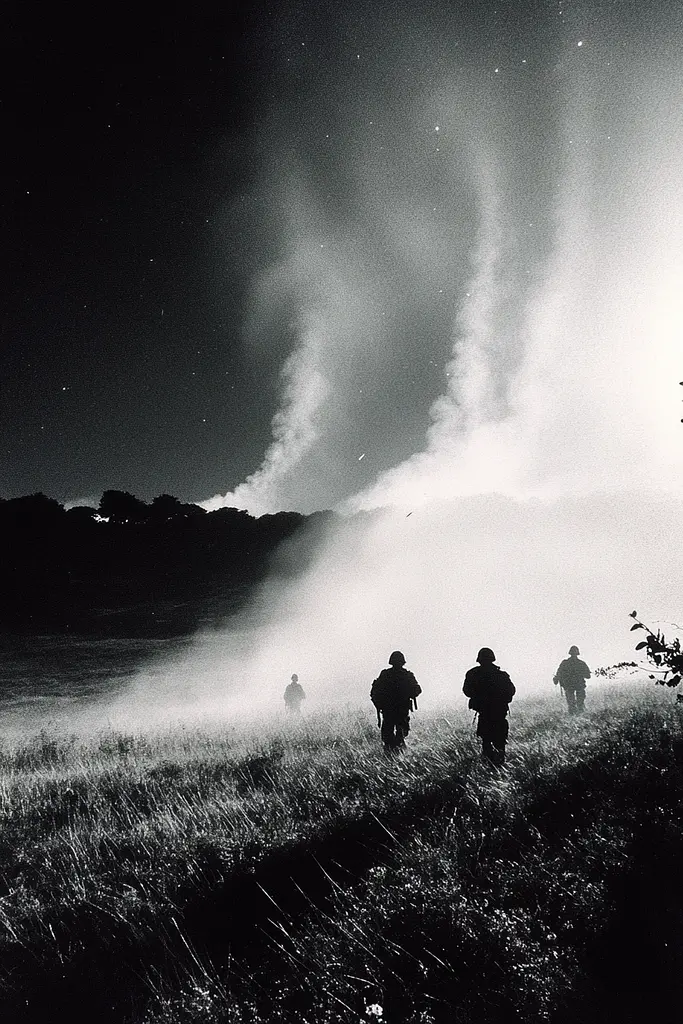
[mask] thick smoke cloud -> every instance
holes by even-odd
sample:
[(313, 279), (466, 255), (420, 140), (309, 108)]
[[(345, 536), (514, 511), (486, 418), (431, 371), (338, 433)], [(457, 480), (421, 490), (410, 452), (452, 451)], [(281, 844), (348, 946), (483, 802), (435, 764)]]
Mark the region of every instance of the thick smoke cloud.
[[(328, 70), (329, 106), (303, 75), (298, 104), (275, 105), (264, 122), (268, 193), (282, 234), (282, 261), (264, 269), (255, 286), (248, 330), (256, 357), (263, 338), (291, 348), (282, 372), (282, 404), (273, 419), (273, 442), (259, 469), (232, 493), (209, 500), (207, 507), (231, 504), (261, 512), (284, 508), (379, 507), (484, 492), (545, 495), (602, 487), (661, 486), (680, 466), (675, 391), (679, 340), (680, 198), (680, 84), (660, 46), (648, 38), (649, 62), (630, 38), (620, 39), (620, 71), (611, 68), (606, 30), (578, 46), (571, 32), (547, 45), (544, 62), (522, 48), (495, 71), (488, 53), (460, 23), (445, 30), (452, 57), (425, 65), (424, 54), (447, 50), (428, 23), (408, 24), (405, 15), (393, 33), (385, 32), (361, 79), (345, 90), (349, 73), (340, 67), (340, 42)], [(419, 40), (423, 59), (407, 50), (407, 40)]]
[[(552, 496), (639, 487), (679, 491), (683, 463), (676, 392), (683, 328), (683, 309), (677, 284), (683, 259), (679, 211), (683, 177), (675, 162), (681, 151), (680, 134), (668, 135), (637, 114), (637, 104), (622, 116), (630, 127), (631, 165), (636, 153), (648, 152), (648, 161), (628, 176), (618, 162), (605, 164), (600, 149), (611, 141), (604, 125), (597, 124), (579, 91), (568, 98), (563, 131), (564, 170), (553, 216), (556, 237), (543, 279), (533, 288), (506, 295), (506, 266), (497, 241), (505, 231), (498, 223), (498, 212), (508, 201), (491, 190), (483, 205), (472, 276), (458, 326), (446, 393), (433, 404), (425, 450), (382, 475), (370, 488), (350, 501), (350, 507), (408, 506), (457, 495), (496, 492), (516, 496)], [(506, 401), (492, 402), (500, 327), (496, 314), (499, 303), (516, 304), (524, 346), (519, 366), (507, 374)], [(681, 85), (660, 99), (658, 115), (676, 122)], [(621, 180), (618, 202), (607, 174), (613, 173)], [(652, 82), (644, 84), (637, 101), (655, 90)], [(643, 204), (644, 193), (657, 199)]]
[[(183, 704), (227, 714), (278, 706), (286, 679), (296, 670), (315, 703), (366, 699), (369, 683), (393, 648), (401, 646), (425, 688), (425, 701), (450, 698), (481, 644), (493, 646), (523, 692), (547, 685), (558, 662), (576, 642), (592, 665), (632, 658), (627, 616), (632, 607), (659, 620), (676, 616), (683, 603), (683, 559), (679, 544), (683, 458), (677, 383), (681, 376), (683, 233), (683, 91), (680, 65), (653, 35), (642, 41), (630, 25), (619, 40), (620, 66), (610, 68), (615, 26), (598, 26), (591, 40), (567, 33), (546, 46), (543, 68), (520, 48), (497, 70), (472, 31), (437, 37), (403, 21), (359, 86), (343, 91), (347, 74), (332, 62), (329, 108), (318, 104), (315, 142), (302, 142), (301, 124), (311, 115), (304, 89), (300, 113), (276, 113), (279, 155), (299, 138), (300, 164), (274, 158), (272, 174), (287, 181), (277, 198), (279, 217), (290, 203), (281, 269), (266, 268), (255, 293), (252, 326), (272, 321), (284, 290), (298, 330), (284, 369), (283, 404), (274, 421), (274, 439), (261, 467), (231, 494), (208, 504), (239, 504), (255, 512), (336, 506), (355, 515), (333, 526), (314, 567), (284, 591), (267, 585), (246, 617), (223, 633), (200, 639), (187, 660), (166, 672), (167, 707), (183, 692)], [(417, 40), (423, 74), (406, 76), (410, 42)], [(337, 132), (333, 153), (326, 138)]]

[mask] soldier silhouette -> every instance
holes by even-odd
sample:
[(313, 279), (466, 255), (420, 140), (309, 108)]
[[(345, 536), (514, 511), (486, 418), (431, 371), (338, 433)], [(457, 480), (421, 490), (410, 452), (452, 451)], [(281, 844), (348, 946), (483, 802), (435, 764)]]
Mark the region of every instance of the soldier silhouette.
[(301, 715), (301, 704), (306, 696), (304, 691), (298, 680), (298, 676), (295, 672), (291, 677), (291, 681), (287, 686), (284, 693), (284, 699), (286, 708), (289, 713), (296, 715)]
[(579, 658), (580, 650), (576, 645), (572, 645), (569, 650), (569, 657), (561, 662), (553, 679), (554, 684), (559, 684), (565, 695), (569, 714), (573, 715), (583, 712), (585, 706), (586, 680), (591, 677), (591, 672), (586, 663)]
[(483, 757), (500, 767), (505, 761), (505, 748), (509, 731), (507, 719), (509, 704), (515, 693), (515, 687), (508, 674), (495, 665), (495, 653), (489, 648), (481, 648), (477, 656), (478, 666), (472, 668), (467, 671), (462, 691), (469, 699), (469, 707), (478, 714), (477, 735), (481, 738)]
[(386, 751), (391, 753), (405, 748), (405, 739), (410, 727), (410, 711), (417, 708), (417, 697), (421, 692), (421, 688), (412, 672), (404, 668), (406, 658), (400, 651), (393, 651), (388, 659), (391, 667), (383, 669), (372, 685), (370, 697), (377, 710), (378, 724), (381, 728), (381, 737)]

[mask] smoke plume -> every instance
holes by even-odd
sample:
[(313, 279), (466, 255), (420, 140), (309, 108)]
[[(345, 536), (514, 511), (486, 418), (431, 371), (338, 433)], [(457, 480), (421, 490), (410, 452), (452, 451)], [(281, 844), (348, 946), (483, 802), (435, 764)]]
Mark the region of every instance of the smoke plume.
[[(329, 71), (330, 107), (317, 106), (320, 131), (308, 146), (299, 140), (299, 165), (284, 164), (287, 192), (308, 197), (285, 222), (284, 271), (297, 324), (283, 368), (283, 400), (273, 422), (273, 440), (260, 468), (232, 492), (206, 505), (235, 504), (255, 512), (336, 507), (344, 513), (331, 528), (315, 564), (292, 585), (265, 585), (246, 614), (215, 635), (199, 637), (189, 657), (165, 673), (167, 709), (182, 692), (180, 705), (227, 715), (279, 707), (285, 683), (296, 670), (313, 706), (366, 699), (369, 686), (393, 648), (401, 648), (423, 686), (427, 705), (453, 698), (480, 645), (492, 646), (523, 692), (550, 686), (553, 670), (574, 642), (592, 666), (632, 659), (627, 613), (633, 608), (664, 620), (683, 604), (683, 557), (679, 540), (683, 454), (677, 388), (683, 330), (683, 94), (680, 64), (655, 37), (642, 42), (624, 29), (619, 67), (607, 60), (608, 32), (578, 47), (575, 35), (562, 38), (542, 68), (525, 58), (488, 67), (473, 33), (451, 66), (442, 58), (431, 72), (401, 80), (415, 38), (426, 52), (443, 52), (433, 35), (406, 22), (384, 40), (383, 54), (355, 92)], [(301, 112), (279, 114), (278, 146), (301, 139), (309, 114), (304, 83)], [(272, 271), (263, 271), (254, 324), (277, 298)]]

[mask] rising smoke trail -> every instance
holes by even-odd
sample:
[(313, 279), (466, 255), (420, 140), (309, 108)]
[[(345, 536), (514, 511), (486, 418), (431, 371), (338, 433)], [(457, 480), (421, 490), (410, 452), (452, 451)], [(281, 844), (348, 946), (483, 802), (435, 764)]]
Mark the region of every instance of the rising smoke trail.
[[(634, 147), (651, 151), (646, 175), (623, 182), (624, 205), (608, 206), (609, 182), (601, 176), (614, 168), (600, 166), (599, 144), (607, 134), (598, 122), (589, 90), (581, 81), (566, 90), (561, 137), (562, 165), (557, 198), (548, 216), (554, 225), (554, 240), (542, 278), (535, 288), (505, 296), (505, 254), (500, 252), (500, 237), (520, 226), (501, 221), (501, 211), (510, 199), (491, 187), (480, 192), (480, 238), (473, 258), (474, 272), (456, 328), (452, 362), (447, 367), (448, 389), (433, 405), (424, 450), (386, 472), (346, 504), (347, 511), (395, 506), (413, 508), (433, 501), (470, 494), (500, 493), (519, 498), (558, 498), (565, 494), (646, 487), (677, 492), (683, 471), (683, 457), (675, 412), (675, 381), (683, 339), (683, 304), (673, 283), (683, 264), (683, 254), (676, 226), (679, 204), (643, 211), (640, 194), (662, 195), (683, 186), (672, 152), (681, 144), (647, 130), (631, 113)], [(492, 381), (501, 323), (497, 315), (502, 301), (516, 307), (524, 338), (520, 366), (507, 373), (505, 401), (492, 395)], [(643, 95), (655, 89), (641, 82)], [(466, 326), (464, 344), (459, 329)], [(484, 168), (477, 177), (486, 181)]]
[[(493, 386), (493, 371), (497, 352), (496, 321), (500, 302), (503, 223), (499, 163), (491, 149), (480, 147), (475, 165), (474, 181), (479, 203), (479, 237), (471, 257), (472, 275), (467, 284), (462, 308), (456, 319), (452, 355), (444, 370), (448, 383), (447, 391), (433, 403), (425, 450), (415, 454), (402, 464), (385, 472), (367, 489), (353, 496), (342, 508), (345, 512), (399, 505), (410, 508), (455, 494), (475, 494), (494, 489), (486, 478), (492, 471), (492, 461), (497, 468), (497, 486), (502, 485), (500, 467), (507, 463), (495, 455), (482, 462), (477, 450), (468, 461), (467, 449), (476, 435), (500, 418)], [(507, 468), (512, 471), (511, 455), (508, 451)]]
[(297, 333), (300, 344), (286, 360), (281, 370), (283, 402), (272, 420), (273, 442), (266, 452), (261, 466), (232, 492), (200, 503), (209, 511), (224, 507), (244, 509), (257, 516), (273, 511), (273, 494), (279, 485), (294, 469), (316, 440), (315, 418), (329, 390), (329, 385), (320, 369), (322, 353), (325, 347), (325, 327), (313, 313), (302, 314), (302, 323)]
[(434, 421), (428, 437), (437, 447), (450, 433), (471, 430), (495, 415), (494, 399), (491, 393), (493, 351), (495, 344), (492, 320), (499, 291), (498, 275), (502, 236), (500, 186), (496, 179), (497, 162), (490, 151), (480, 156), (475, 180), (478, 188), (480, 216), (479, 242), (472, 256), (473, 276), (468, 285), (462, 310), (458, 318), (455, 342), (451, 361), (446, 365), (445, 374), (449, 381), (448, 391), (435, 402), (430, 413)]

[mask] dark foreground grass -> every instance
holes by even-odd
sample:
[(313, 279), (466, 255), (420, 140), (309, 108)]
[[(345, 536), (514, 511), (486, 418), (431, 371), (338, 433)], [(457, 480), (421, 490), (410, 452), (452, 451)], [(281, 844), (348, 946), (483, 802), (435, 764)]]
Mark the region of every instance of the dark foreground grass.
[[(409, 1024), (511, 1021), (679, 1020), (682, 991), (683, 905), (676, 873), (682, 852), (683, 790), (679, 756), (683, 740), (671, 699), (644, 686), (617, 687), (593, 692), (592, 710), (571, 722), (550, 702), (515, 702), (509, 764), (503, 772), (481, 765), (468, 720), (460, 713), (418, 718), (407, 756), (387, 762), (366, 715), (340, 716), (265, 735), (183, 730), (147, 738), (110, 734), (88, 741), (41, 736), (0, 752), (0, 1003), (3, 1021), (110, 1021), (155, 1024), (264, 1024), (275, 1020), (315, 1024), (378, 1019)], [(659, 728), (668, 716), (674, 744), (663, 750)]]

